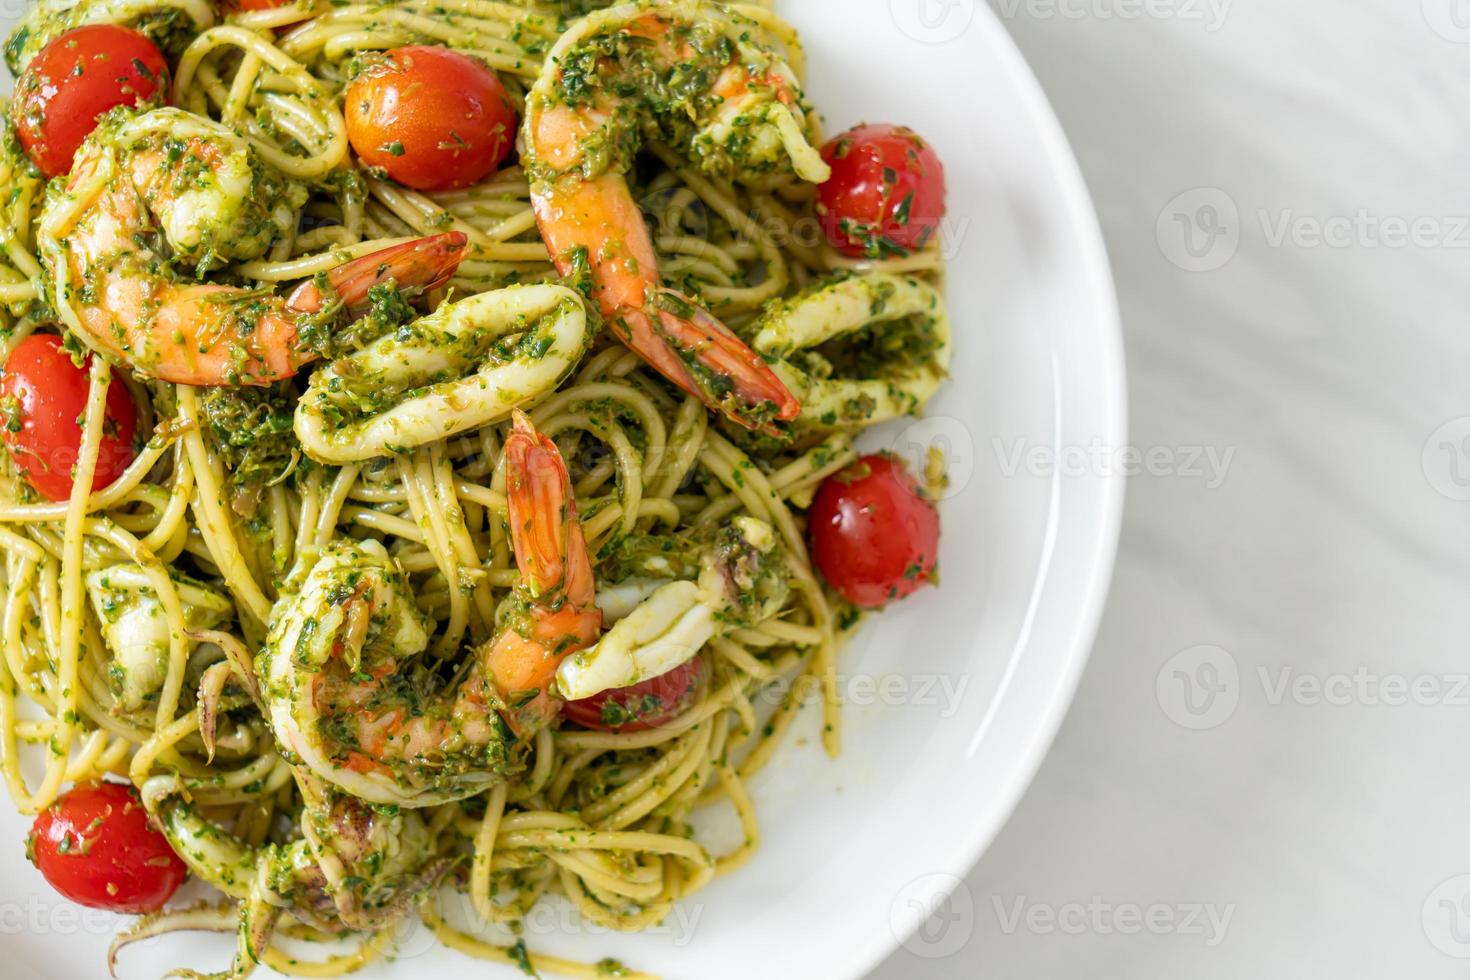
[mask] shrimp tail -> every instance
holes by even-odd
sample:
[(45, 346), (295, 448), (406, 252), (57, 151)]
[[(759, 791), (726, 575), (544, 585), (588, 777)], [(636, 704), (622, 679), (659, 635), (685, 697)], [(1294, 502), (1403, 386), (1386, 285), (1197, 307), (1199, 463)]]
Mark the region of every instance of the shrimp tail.
[(563, 658), (595, 641), (601, 626), (601, 614), (596, 606), (594, 577), (566, 466), (554, 442), (536, 430), (526, 415), (516, 410), (504, 453), (507, 462), (509, 523), (514, 554), (523, 582), (513, 602), (515, 612), (487, 649), (488, 672), (501, 717), (516, 735), (523, 736), (553, 719), (559, 705), (547, 694)]
[(578, 520), (567, 471), (556, 444), (537, 431), (524, 413), (518, 410), (513, 413), (512, 431), (505, 446), (509, 487), (508, 506), (512, 544), (519, 569), (532, 597), (546, 597), (567, 586), (569, 565), (586, 561), (586, 546)]
[(685, 295), (663, 286), (652, 290), (647, 310), (626, 310), (612, 321), (624, 341), (652, 366), (672, 382), (700, 399), (711, 409), (748, 428), (774, 436), (781, 436), (775, 421), (791, 421), (800, 414), (801, 404), (765, 361), (726, 326)]
[(315, 314), (332, 305), (333, 300), (342, 304), (352, 316), (365, 312), (372, 288), (390, 281), (419, 295), (443, 286), (457, 270), (467, 244), (467, 236), (460, 232), (450, 232), (417, 239), (360, 256), (298, 286), (286, 299), (287, 310), (297, 314)]

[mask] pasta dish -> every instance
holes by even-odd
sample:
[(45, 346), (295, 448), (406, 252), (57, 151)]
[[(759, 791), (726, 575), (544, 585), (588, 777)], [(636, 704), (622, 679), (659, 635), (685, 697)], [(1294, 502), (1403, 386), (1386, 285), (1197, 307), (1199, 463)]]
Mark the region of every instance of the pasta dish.
[[(411, 915), (455, 949), (538, 973), (641, 976), (615, 961), (586, 965), (472, 933), (445, 919), (438, 898), (457, 888), (481, 921), (516, 930), (538, 901), (563, 901), (600, 928), (640, 931), (755, 852), (761, 829), (747, 790), (809, 699), (821, 702), (824, 749), (839, 752), (838, 649), (859, 616), (937, 581), (938, 515), (927, 491), (943, 477), (853, 447), (864, 428), (919, 413), (947, 377), (951, 339), (941, 291), (944, 172), (933, 147), (904, 126), (868, 124), (828, 139), (805, 91), (802, 43), (768, 3), (562, 0), (44, 0), (27, 11), (4, 49), (17, 83), (0, 149), (1, 567), (0, 771), (18, 810), (36, 817), (27, 852), (50, 884), (72, 901), (137, 915), (112, 948), (183, 928), (235, 933), (238, 949), (220, 976), (344, 974), (391, 950), (384, 937)], [(718, 849), (693, 830), (694, 813), (722, 806), (739, 818), (740, 844)], [(291, 939), (339, 939), (347, 948), (308, 962), (280, 945)], [(205, 901), (173, 899), (188, 876), (215, 889)]]

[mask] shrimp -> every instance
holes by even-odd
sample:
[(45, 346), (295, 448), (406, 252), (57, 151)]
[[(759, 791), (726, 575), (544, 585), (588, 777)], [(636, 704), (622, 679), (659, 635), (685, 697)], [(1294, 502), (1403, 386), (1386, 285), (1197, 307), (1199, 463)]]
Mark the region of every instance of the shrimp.
[(269, 291), (198, 282), (206, 273), (226, 263), (257, 258), (290, 233), (308, 191), (266, 165), (247, 141), (215, 122), (175, 108), (159, 108), (139, 114), (123, 109), (108, 115), (79, 151), (67, 182), (49, 191), (40, 224), (39, 241), (49, 274), (53, 304), (67, 327), (98, 352), (122, 359), (139, 372), (174, 383), (196, 385), (265, 385), (288, 377), (318, 355), (302, 342), (302, 328), (331, 320), (341, 310), (362, 312), (372, 286), (391, 280), (405, 288), (424, 292), (444, 284), (456, 269), (467, 239), (459, 232), (432, 236), (358, 257), (282, 297)]
[(594, 297), (615, 334), (668, 380), (745, 427), (775, 434), (775, 420), (790, 421), (800, 412), (799, 402), (767, 365), (730, 330), (695, 301), (663, 285), (651, 236), (625, 178), (644, 135), (656, 135), (715, 175), (745, 179), (767, 176), (789, 166), (806, 181), (823, 182), (831, 172), (805, 136), (805, 118), (793, 73), (776, 52), (757, 43), (758, 25), (716, 6), (676, 0), (640, 0), (588, 16), (562, 36), (528, 98), (523, 133), (524, 155), (538, 225), (559, 272), (566, 277), (590, 271)]
[(554, 718), (558, 704), (547, 694), (562, 658), (596, 640), (601, 625), (592, 570), (565, 466), (554, 443), (537, 432), (524, 414), (516, 411), (505, 449), (512, 544), (522, 581), (502, 607), (498, 632), (476, 650), (461, 680), (446, 684), (422, 659), (431, 625), (417, 608), (404, 576), (378, 542), (342, 540), (330, 544), (306, 576), (298, 594), (278, 601), (256, 669), (276, 740), (289, 757), (344, 792), (374, 803), (421, 808), (471, 796), (519, 772), (526, 738)]
[[(632, 580), (631, 589), (652, 591), (589, 648), (565, 659), (557, 671), (557, 693), (569, 700), (590, 697), (603, 691), (626, 687), (663, 674), (692, 659), (708, 641), (729, 631), (754, 627), (778, 614), (789, 596), (789, 583), (784, 571), (784, 551), (772, 526), (756, 518), (740, 517), (717, 530), (702, 551), (697, 581), (677, 580), (654, 587), (648, 580)], [(624, 598), (609, 596), (598, 599), (606, 608)]]

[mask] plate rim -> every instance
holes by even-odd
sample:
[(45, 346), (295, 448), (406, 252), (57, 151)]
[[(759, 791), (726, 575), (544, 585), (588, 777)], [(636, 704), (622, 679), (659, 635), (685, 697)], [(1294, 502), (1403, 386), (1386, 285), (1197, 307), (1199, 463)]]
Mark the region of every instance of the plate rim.
[[(1072, 144), (1037, 76), (996, 12), (986, 3), (976, 0), (972, 27), (982, 35), (979, 48), (996, 57), (1024, 103), (1027, 117), (1033, 120), (1058, 181), (1061, 205), (1080, 250), (1089, 308), (1094, 310), (1100, 360), (1096, 366), (1103, 400), (1098, 428), (1105, 446), (1124, 446), (1128, 438), (1128, 389), (1120, 310), (1106, 242), (1097, 211)], [(1071, 626), (1072, 646), (1058, 659), (1052, 689), (1022, 750), (1012, 763), (1009, 780), (993, 786), (994, 805), (987, 821), (977, 821), (968, 837), (952, 849), (949, 867), (937, 868), (909, 895), (929, 909), (939, 908), (980, 861), (1012, 816), (1054, 744), (1092, 653), (1114, 575), (1121, 532), (1127, 479), (1122, 472), (1111, 471), (1094, 474), (1098, 490), (1092, 539), (1083, 551), (1091, 557), (1084, 590)], [(891, 929), (879, 932), (847, 956), (845, 967), (833, 976), (860, 980), (906, 944), (923, 923), (922, 918), (901, 932)], [(1048, 593), (1055, 587), (1048, 582), (1042, 589)]]
[[(1070, 645), (1051, 658), (1053, 668), (1048, 695), (1031, 702), (1038, 709), (1028, 734), (1008, 765), (1004, 779), (990, 785), (991, 807), (949, 851), (949, 860), (909, 895), (931, 909), (947, 899), (989, 849), (1036, 778), (1069, 710), (1091, 654), (1112, 582), (1122, 523), (1127, 478), (1119, 472), (1096, 473), (1091, 485), (1096, 488), (1085, 507), (1088, 541), (1076, 547), (1078, 581), (1084, 582), (1065, 632), (1071, 635)], [(1100, 394), (1097, 419), (1098, 436), (1109, 446), (1123, 446), (1128, 438), (1128, 392), (1121, 321), (1113, 275), (1099, 217), (1073, 147), (1040, 82), (998, 14), (983, 0), (973, 0), (973, 42), (980, 52), (993, 58), (1013, 89), (1044, 150), (1044, 159), (1055, 175), (1059, 214), (1065, 215), (1070, 238), (1079, 248), (1080, 283), (1086, 287), (1085, 304), (1099, 357), (1093, 368)], [(921, 920), (900, 932), (892, 928), (873, 930), (865, 941), (828, 952), (832, 980), (860, 980), (909, 942)], [(1049, 579), (1042, 586), (1043, 595), (1052, 593), (1058, 586)], [(1071, 429), (1063, 429), (1058, 437), (1065, 440)]]

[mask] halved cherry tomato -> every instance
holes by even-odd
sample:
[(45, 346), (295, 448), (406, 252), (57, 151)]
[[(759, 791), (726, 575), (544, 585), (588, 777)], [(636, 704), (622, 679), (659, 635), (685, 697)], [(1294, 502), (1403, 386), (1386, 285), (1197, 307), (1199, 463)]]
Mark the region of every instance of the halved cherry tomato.
[(859, 607), (876, 608), (908, 595), (933, 579), (936, 566), (940, 527), (937, 510), (901, 462), (888, 455), (870, 455), (825, 480), (819, 488), (809, 513), (809, 534), (813, 561), (825, 580), (848, 601)]
[(685, 712), (698, 700), (701, 689), (707, 682), (708, 671), (702, 657), (697, 657), (662, 675), (629, 687), (600, 693), (591, 697), (566, 703), (562, 711), (566, 719), (588, 729), (624, 733), (642, 731), (662, 726)]
[(37, 817), (26, 841), (27, 855), (54, 889), (69, 899), (83, 905), (123, 913), (138, 914), (159, 910), (186, 879), (187, 867), (173, 851), (164, 835), (150, 826), (146, 810), (133, 787), (109, 782), (81, 784), (64, 794)]
[(937, 235), (945, 210), (946, 183), (943, 165), (932, 147), (909, 128), (890, 125), (862, 125), (832, 140), (822, 148), (822, 156), (832, 169), (832, 177), (820, 186), (817, 212), (829, 242), (842, 253), (852, 257), (882, 258), (904, 255), (929, 243)]
[(168, 67), (162, 53), (150, 39), (135, 31), (112, 24), (93, 24), (67, 31), (43, 47), (19, 78), (11, 111), (18, 138), (26, 153), (48, 179), (69, 172), (76, 150), (95, 127), (98, 116), (120, 105), (136, 106), (165, 98), (169, 87)]
[[(34, 333), (20, 342), (9, 356), (0, 375), (0, 418), (4, 421), (3, 437), (18, 471), (39, 493), (51, 500), (68, 499), (73, 484), (72, 469), (79, 455), (82, 434), (79, 422), (84, 413), (90, 384), (87, 368), (78, 368), (56, 335)], [(130, 393), (115, 376), (108, 389), (104, 431), (92, 486), (93, 491), (107, 487), (120, 476), (135, 456), (133, 441), (137, 423), (137, 410)]]
[(349, 85), (345, 98), (346, 129), (354, 150), (366, 166), (382, 169), (393, 180), (418, 190), (440, 190), (474, 185), (497, 168), (509, 154), (515, 136), (516, 112), (497, 74), (476, 59), (444, 47), (411, 46), (394, 49), (368, 66)]

